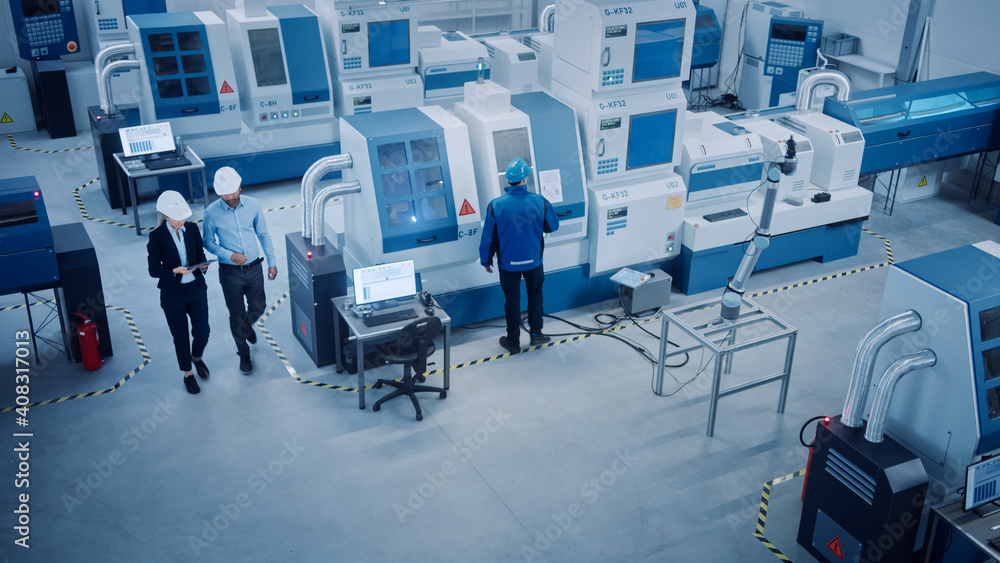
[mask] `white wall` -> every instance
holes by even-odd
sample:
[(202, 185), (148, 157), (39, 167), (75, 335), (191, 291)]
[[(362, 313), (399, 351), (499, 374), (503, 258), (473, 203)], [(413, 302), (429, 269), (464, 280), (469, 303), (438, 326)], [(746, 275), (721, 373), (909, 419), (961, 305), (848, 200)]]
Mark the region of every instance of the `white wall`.
[(1000, 74), (1000, 36), (997, 32), (997, 25), (1000, 21), (1000, 3), (995, 0), (936, 0), (930, 15), (928, 50), (922, 62), (921, 80), (952, 76), (985, 70)]

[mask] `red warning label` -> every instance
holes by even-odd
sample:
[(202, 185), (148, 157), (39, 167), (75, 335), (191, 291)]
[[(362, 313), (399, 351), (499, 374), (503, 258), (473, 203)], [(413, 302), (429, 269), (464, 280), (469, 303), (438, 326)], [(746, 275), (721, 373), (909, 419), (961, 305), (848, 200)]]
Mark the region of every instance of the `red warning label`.
[(308, 337), (306, 325), (304, 321), (301, 324), (300, 330), (303, 336)]
[(837, 536), (825, 546), (832, 551), (840, 560), (844, 560), (841, 544), (839, 536)]
[(477, 213), (476, 212), (467, 199), (464, 199), (459, 215), (462, 216), (473, 214)]
[(220, 94), (234, 93), (234, 90), (229, 86), (227, 81), (224, 81), (222, 86), (220, 90)]

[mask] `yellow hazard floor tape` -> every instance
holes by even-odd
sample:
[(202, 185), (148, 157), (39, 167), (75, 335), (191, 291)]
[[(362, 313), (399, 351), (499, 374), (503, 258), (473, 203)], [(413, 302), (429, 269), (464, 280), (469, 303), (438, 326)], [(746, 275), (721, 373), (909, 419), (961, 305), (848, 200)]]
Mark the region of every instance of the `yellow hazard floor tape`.
[(91, 149), (95, 147), (90, 146), (51, 150), (46, 150), (18, 147), (15, 141), (13, 135), (7, 135), (10, 144), (13, 149), (46, 154), (53, 154), (57, 153), (68, 152)]
[[(150, 357), (132, 316), (131, 312), (127, 309), (109, 305), (105, 307), (110, 310), (122, 311), (128, 324), (134, 340), (143, 359), (141, 363), (113, 385), (112, 387), (106, 389), (70, 396), (22, 405), (4, 408), (0, 413), (8, 412), (17, 408), (30, 407), (63, 402), (74, 399), (89, 397), (112, 392), (118, 389), (133, 377), (151, 362)], [(10, 309), (15, 307), (10, 307), (4, 310)]]
[(781, 552), (778, 548), (768, 541), (764, 535), (764, 530), (771, 488), (775, 485), (784, 482), (789, 481), (802, 475), (806, 472), (805, 467), (793, 473), (772, 480), (764, 483), (762, 493), (756, 528), (753, 535), (781, 561), (791, 562), (791, 560)]

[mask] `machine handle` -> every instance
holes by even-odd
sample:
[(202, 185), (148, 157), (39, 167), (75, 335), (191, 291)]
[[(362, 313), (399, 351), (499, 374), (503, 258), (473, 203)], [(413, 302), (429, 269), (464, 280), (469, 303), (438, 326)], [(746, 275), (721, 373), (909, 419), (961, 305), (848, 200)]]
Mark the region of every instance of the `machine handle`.
[(101, 12), (100, 5), (99, 1), (95, 0), (94, 5), (95, 3), (95, 7), (96, 15), (101, 15)]
[(610, 48), (606, 46), (602, 53), (601, 58), (602, 66), (607, 67), (610, 63)]
[(909, 136), (911, 132), (911, 130), (907, 130), (904, 134), (904, 132), (897, 132), (898, 137), (902, 138), (905, 137)]
[(571, 214), (572, 216), (572, 208), (564, 213), (561, 214), (557, 213), (557, 217), (561, 218), (570, 216)]
[(193, 113), (197, 113), (200, 109), (196, 107), (194, 108), (187, 108), (181, 109), (181, 113), (186, 113), (184, 114)]
[(319, 99), (319, 95), (316, 95), (312, 96), (303, 96), (303, 100), (304, 102), (308, 102), (315, 101)]
[(342, 54), (345, 55), (347, 54), (346, 40), (342, 40), (342, 44), (341, 49)]
[(600, 139), (598, 143), (597, 144), (597, 156), (599, 157), (603, 157), (605, 153), (605, 143), (604, 139)]
[(435, 235), (428, 239), (423, 239), (419, 238), (418, 237), (417, 242), (421, 244), (428, 243), (435, 241), (437, 237), (437, 235)]

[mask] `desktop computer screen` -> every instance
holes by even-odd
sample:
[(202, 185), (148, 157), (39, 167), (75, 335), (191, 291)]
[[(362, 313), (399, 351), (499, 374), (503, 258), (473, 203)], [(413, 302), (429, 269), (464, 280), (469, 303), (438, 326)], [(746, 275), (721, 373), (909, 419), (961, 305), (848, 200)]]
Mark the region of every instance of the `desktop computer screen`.
[(1000, 498), (1000, 461), (1000, 457), (995, 457), (969, 465), (967, 469), (964, 508), (965, 512), (993, 502)]
[(364, 305), (414, 296), (416, 292), (416, 277), (413, 259), (404, 261), (353, 269), (353, 279), (356, 305)]
[(169, 121), (132, 127), (122, 128), (119, 132), (125, 157), (133, 157), (174, 151), (176, 148)]

